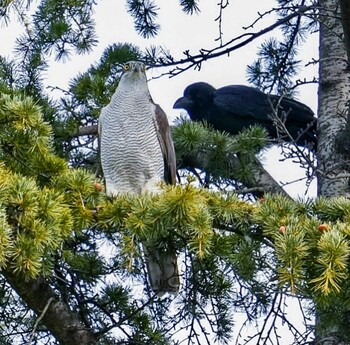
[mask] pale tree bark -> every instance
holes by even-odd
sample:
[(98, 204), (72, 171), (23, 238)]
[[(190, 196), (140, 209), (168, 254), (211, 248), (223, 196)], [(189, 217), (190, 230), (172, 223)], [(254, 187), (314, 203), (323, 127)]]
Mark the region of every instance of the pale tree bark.
[(320, 33), (319, 55), (320, 60), (319, 67), (318, 114), (318, 194), (321, 196), (329, 196), (350, 195), (349, 180), (349, 167), (347, 163), (350, 157), (345, 157), (337, 152), (335, 144), (339, 132), (345, 128), (347, 120), (347, 103), (349, 99), (350, 92), (349, 73), (347, 61), (347, 54), (343, 38), (343, 30), (340, 18), (339, 2), (332, 0), (323, 0), (319, 2), (321, 7), (320, 16)]
[[(319, 4), (321, 9), (320, 13), (319, 72), (318, 109), (318, 195), (327, 197), (344, 196), (350, 196), (350, 167), (349, 162), (350, 156), (340, 149), (338, 140), (343, 131), (346, 139), (349, 135), (344, 131), (348, 126), (348, 104), (350, 97), (350, 83), (347, 50), (350, 24), (349, 11), (349, 0), (343, 1), (340, 7), (342, 1), (326, 0), (320, 0)], [(342, 336), (348, 330), (341, 329), (349, 318), (350, 310), (344, 312), (342, 320), (339, 320), (339, 315), (335, 318), (331, 318), (328, 310), (317, 307), (316, 340), (316, 345), (350, 345)], [(343, 12), (339, 12), (341, 7)]]
[(341, 17), (344, 34), (344, 40), (347, 53), (348, 67), (349, 70), (350, 68), (350, 0), (340, 0)]
[[(254, 176), (255, 186), (259, 187), (264, 193), (280, 194), (286, 196), (286, 197), (290, 197), (288, 194), (282, 187), (268, 172), (263, 166), (259, 160), (257, 159), (254, 165), (253, 174)], [(248, 182), (248, 186), (249, 188), (249, 183)]]

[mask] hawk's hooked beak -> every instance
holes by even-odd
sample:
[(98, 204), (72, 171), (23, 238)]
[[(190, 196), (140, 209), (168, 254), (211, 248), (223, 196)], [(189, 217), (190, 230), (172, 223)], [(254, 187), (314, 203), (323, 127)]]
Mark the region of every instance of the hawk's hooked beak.
[(144, 73), (146, 72), (146, 68), (144, 64), (140, 63), (139, 63), (135, 65), (133, 71), (135, 72)]

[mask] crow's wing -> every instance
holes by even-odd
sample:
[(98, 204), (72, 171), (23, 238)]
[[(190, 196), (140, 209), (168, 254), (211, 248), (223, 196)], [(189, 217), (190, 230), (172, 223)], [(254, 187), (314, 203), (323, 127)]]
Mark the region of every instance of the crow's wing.
[(232, 85), (223, 87), (217, 90), (214, 97), (214, 104), (221, 110), (232, 113), (236, 116), (251, 118), (258, 122), (260, 121), (264, 122), (268, 120), (268, 115), (272, 113), (271, 105), (268, 99), (267, 95), (255, 88), (242, 85)]
[(270, 101), (271, 99), (272, 104), (277, 105), (277, 102), (280, 102), (280, 111), (283, 111), (287, 113), (289, 119), (300, 124), (301, 125), (305, 125), (316, 121), (313, 111), (306, 105), (300, 102), (290, 98), (286, 97), (281, 98), (281, 96), (275, 95), (269, 95)]
[(273, 108), (276, 107), (279, 101), (278, 115), (281, 115), (284, 111), (288, 116), (288, 120), (302, 127), (310, 123), (317, 122), (313, 112), (309, 107), (302, 103), (287, 97), (283, 97), (276, 95), (268, 95), (255, 88), (242, 85), (231, 85), (218, 89), (215, 94), (214, 101), (216, 106), (225, 111), (232, 113), (236, 116), (247, 117), (253, 118), (259, 122), (264, 122), (269, 120), (269, 116), (273, 115)]

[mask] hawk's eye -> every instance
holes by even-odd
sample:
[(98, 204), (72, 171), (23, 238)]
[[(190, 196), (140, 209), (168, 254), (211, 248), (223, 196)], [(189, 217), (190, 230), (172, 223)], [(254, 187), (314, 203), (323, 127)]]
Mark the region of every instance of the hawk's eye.
[(123, 69), (124, 71), (128, 71), (130, 68), (130, 64), (124, 64)]

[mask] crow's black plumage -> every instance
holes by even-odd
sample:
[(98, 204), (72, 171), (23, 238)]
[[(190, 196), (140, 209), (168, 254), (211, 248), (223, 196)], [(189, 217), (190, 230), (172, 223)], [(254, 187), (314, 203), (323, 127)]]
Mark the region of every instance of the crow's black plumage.
[(317, 143), (316, 134), (316, 119), (311, 109), (307, 106), (290, 98), (282, 97), (275, 95), (268, 95), (255, 88), (241, 85), (231, 85), (216, 89), (212, 86), (204, 82), (200, 82), (189, 85), (184, 92), (184, 96), (178, 99), (174, 104), (174, 108), (182, 108), (186, 110), (193, 121), (205, 121), (215, 129), (233, 134), (237, 134), (242, 130), (252, 125), (259, 125), (265, 128), (271, 138), (275, 139), (280, 138), (285, 141), (291, 141), (291, 138), (285, 133), (279, 132), (272, 119), (274, 115), (273, 109), (277, 107), (279, 101), (278, 115), (284, 122), (286, 128), (290, 135), (298, 145), (316, 147)]

